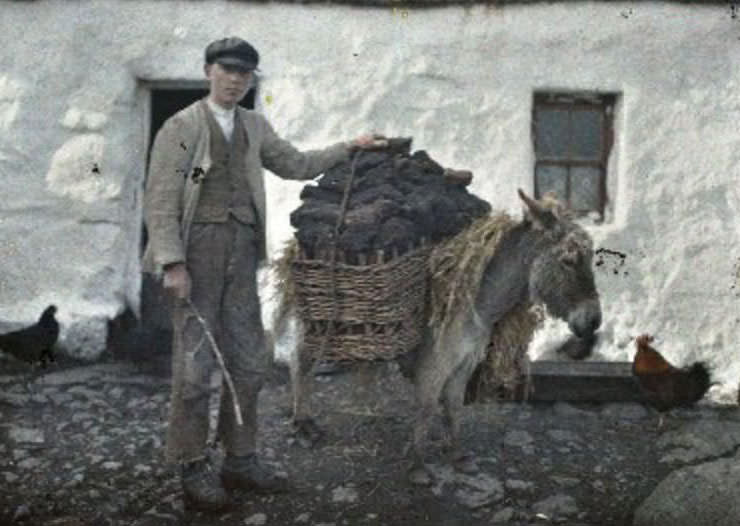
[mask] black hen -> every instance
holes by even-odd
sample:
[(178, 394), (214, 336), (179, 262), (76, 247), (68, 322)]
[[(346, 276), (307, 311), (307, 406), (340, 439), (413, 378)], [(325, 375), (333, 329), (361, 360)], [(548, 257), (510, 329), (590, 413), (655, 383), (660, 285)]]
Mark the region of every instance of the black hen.
[(4, 334), (0, 335), (0, 350), (10, 354), (16, 358), (25, 362), (32, 363), (40, 362), (42, 366), (46, 366), (47, 361), (55, 361), (53, 349), (59, 334), (59, 324), (55, 318), (56, 306), (50, 305), (42, 313), (37, 323), (31, 326)]

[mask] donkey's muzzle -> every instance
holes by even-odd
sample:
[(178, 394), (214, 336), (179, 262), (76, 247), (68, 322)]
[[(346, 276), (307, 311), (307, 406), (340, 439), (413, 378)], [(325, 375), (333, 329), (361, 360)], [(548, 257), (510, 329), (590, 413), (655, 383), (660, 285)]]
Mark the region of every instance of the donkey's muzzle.
[(580, 338), (590, 337), (597, 331), (601, 324), (602, 319), (600, 305), (598, 299), (592, 299), (581, 302), (576, 309), (571, 312), (568, 318), (568, 324), (570, 329), (573, 334)]

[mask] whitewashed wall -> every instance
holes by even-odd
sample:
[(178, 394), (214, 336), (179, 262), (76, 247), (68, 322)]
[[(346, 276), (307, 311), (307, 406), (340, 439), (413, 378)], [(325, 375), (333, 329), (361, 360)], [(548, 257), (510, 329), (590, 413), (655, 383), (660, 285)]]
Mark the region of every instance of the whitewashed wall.
[[(0, 183), (0, 322), (10, 326), (33, 320), (49, 301), (59, 304), (65, 345), (80, 355), (93, 356), (102, 349), (106, 322), (128, 303), (137, 308), (139, 221), (149, 116), (148, 90), (141, 80), (202, 80), (202, 50), (210, 40), (233, 34), (249, 39), (262, 53), (263, 84), (259, 106), (284, 136), (302, 148), (317, 147), (371, 130), (414, 137), (414, 149), (425, 149), (443, 165), (474, 170), (473, 190), (499, 208), (519, 212), (515, 188), (532, 189), (533, 151), (530, 134), (532, 92), (536, 89), (597, 90), (621, 93), (608, 183), (610, 200), (606, 224), (590, 227), (597, 245), (628, 254), (616, 276), (609, 262), (597, 270), (605, 317), (598, 358), (627, 360), (634, 354), (629, 338), (645, 330), (658, 334), (661, 350), (677, 363), (704, 358), (715, 366), (721, 383), (714, 397), (730, 396), (740, 378), (740, 314), (738, 304), (740, 123), (740, 21), (731, 18), (728, 7), (666, 3), (604, 2), (413, 10), (204, 1), (102, 1), (43, 1), (0, 4)], [(270, 247), (274, 255), (291, 233), (287, 214), (297, 206), (300, 185), (269, 177)], [(532, 355), (543, 356), (565, 333), (562, 324), (550, 323), (533, 344)]]

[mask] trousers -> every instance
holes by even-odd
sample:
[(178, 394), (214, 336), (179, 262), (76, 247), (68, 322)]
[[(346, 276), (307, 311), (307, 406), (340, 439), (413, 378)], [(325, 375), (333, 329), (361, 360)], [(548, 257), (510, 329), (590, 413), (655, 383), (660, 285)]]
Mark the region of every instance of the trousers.
[[(243, 425), (238, 424), (228, 386), (223, 380), (220, 386), (221, 397), (215, 436), (227, 453), (240, 456), (255, 453), (256, 445), (258, 396), (267, 370), (272, 359), (266, 347), (257, 284), (258, 241), (255, 228), (230, 217), (225, 223), (192, 223), (187, 248), (187, 267), (192, 283), (190, 298), (216, 340), (232, 379), (241, 408)], [(210, 429), (209, 405), (212, 373), (220, 368), (204, 328), (187, 302), (174, 300), (171, 311), (173, 329), (172, 386), (165, 455), (168, 462), (186, 462), (203, 457)]]

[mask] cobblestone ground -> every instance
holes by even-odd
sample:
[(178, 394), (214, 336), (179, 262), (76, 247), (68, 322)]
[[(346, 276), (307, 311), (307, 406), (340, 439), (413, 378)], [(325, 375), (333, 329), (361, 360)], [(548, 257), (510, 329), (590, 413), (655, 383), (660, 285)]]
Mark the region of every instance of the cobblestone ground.
[[(310, 451), (299, 446), (291, 437), (289, 384), (285, 372), (278, 371), (262, 393), (260, 451), (263, 460), (288, 474), (294, 487), (288, 494), (269, 496), (240, 493), (232, 495), (233, 506), (225, 513), (214, 515), (185, 512), (175, 471), (163, 462), (163, 443), (169, 391), (168, 375), (121, 362), (59, 365), (30, 374), (24, 366), (8, 360), (0, 361), (0, 524), (67, 525), (211, 525), (215, 524), (254, 525), (476, 525), (505, 524), (518, 526), (553, 523), (610, 526), (631, 524), (634, 510), (675, 466), (665, 458), (669, 446), (659, 440), (661, 435), (693, 421), (739, 421), (736, 408), (707, 407), (670, 414), (659, 432), (657, 413), (634, 404), (587, 405), (506, 403), (466, 406), (464, 417), (464, 445), (477, 454), (481, 471), (475, 476), (459, 474), (446, 467), (441, 454), (430, 457), (436, 483), (429, 487), (412, 487), (405, 478), (409, 465), (405, 455), (414, 413), (410, 388), (392, 363), (317, 377), (318, 422), (328, 434), (323, 442)], [(433, 441), (432, 452), (440, 445)]]

